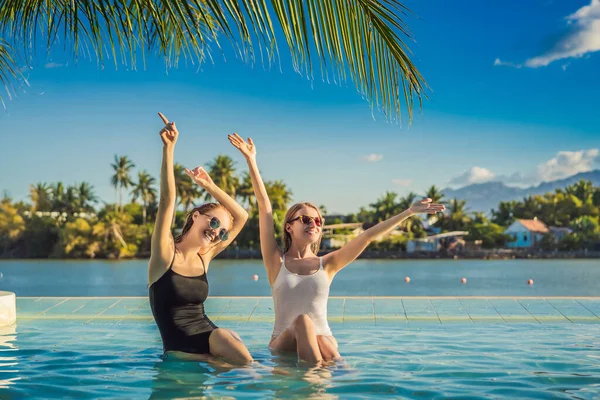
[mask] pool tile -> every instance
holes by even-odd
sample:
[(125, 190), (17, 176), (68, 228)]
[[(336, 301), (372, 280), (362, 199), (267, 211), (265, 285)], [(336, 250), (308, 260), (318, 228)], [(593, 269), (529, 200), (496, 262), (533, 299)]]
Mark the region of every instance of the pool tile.
[(600, 318), (599, 318), (577, 301), (570, 299), (549, 299), (548, 302), (553, 306), (567, 318), (572, 322), (585, 322), (590, 321), (600, 322)]
[(17, 318), (32, 318), (39, 314), (47, 311), (54, 307), (55, 307), (67, 300), (67, 298), (48, 298), (26, 299), (21, 299), (17, 297), (16, 302), (16, 306)]
[(65, 301), (52, 308), (42, 313), (37, 315), (36, 317), (41, 318), (64, 318), (77, 311), (84, 306), (89, 303), (92, 299), (69, 298)]
[(346, 298), (346, 301), (344, 307), (343, 321), (345, 322), (366, 320), (374, 322), (375, 318), (373, 306), (373, 298)]
[(335, 321), (339, 322), (343, 321), (345, 298), (335, 298), (333, 297), (328, 299), (328, 321)]
[(402, 301), (406, 314), (408, 321), (416, 321), (429, 322), (442, 323), (438, 316), (431, 302), (428, 298), (420, 298), (416, 299), (408, 298), (403, 298)]
[(129, 316), (133, 312), (137, 310), (141, 307), (144, 307), (148, 300), (144, 298), (122, 298), (119, 302), (108, 308), (102, 314), (98, 316), (100, 318), (113, 319), (123, 318)]
[(243, 314), (248, 316), (252, 313), (259, 302), (259, 298), (232, 298), (230, 302), (227, 306), (222, 312), (222, 314)]
[(598, 317), (600, 317), (600, 299), (577, 299), (576, 301), (589, 311)]
[(225, 298), (209, 297), (204, 304), (206, 314), (209, 315), (219, 314), (225, 310), (232, 300), (231, 298)]
[(261, 298), (251, 314), (248, 319), (248, 322), (274, 322), (274, 307), (272, 298)]
[(518, 300), (513, 298), (501, 299), (494, 298), (489, 300), (490, 303), (506, 322), (527, 322), (534, 323), (538, 322), (534, 317)]
[(459, 300), (466, 312), (470, 317), (473, 322), (504, 322), (501, 316), (496, 310), (490, 303), (487, 299), (469, 299), (461, 298)]
[(469, 315), (466, 311), (459, 299), (430, 299), (431, 303), (441, 322), (443, 323), (447, 321), (456, 322), (458, 321), (471, 322), (471, 319)]
[(373, 298), (374, 311), (377, 318), (380, 315), (390, 315), (405, 316), (405, 312), (403, 304), (401, 298)]
[[(328, 300), (328, 319), (331, 325), (340, 324), (349, 325), (404, 325), (417, 326), (421, 323), (427, 324), (478, 323), (530, 323), (535, 325), (561, 323), (600, 323), (600, 298), (522, 298), (414, 297), (333, 297)], [(82, 297), (17, 297), (17, 318), (23, 322), (43, 319), (48, 321), (66, 319), (95, 324), (109, 323), (120, 324), (137, 323), (154, 324), (147, 297), (100, 298)], [(269, 297), (212, 297), (205, 303), (208, 317), (225, 325), (241, 326), (247, 322), (272, 324), (274, 320), (273, 298)]]

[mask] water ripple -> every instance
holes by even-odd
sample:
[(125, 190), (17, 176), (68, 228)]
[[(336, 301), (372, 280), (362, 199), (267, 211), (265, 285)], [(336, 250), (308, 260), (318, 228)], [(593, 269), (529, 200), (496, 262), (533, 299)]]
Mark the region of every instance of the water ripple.
[(566, 324), (542, 326), (532, 324), (500, 325), (440, 325), (389, 327), (336, 326), (336, 333), (344, 361), (317, 368), (310, 368), (288, 355), (273, 356), (266, 347), (272, 326), (268, 324), (239, 324), (233, 327), (244, 339), (258, 363), (250, 367), (225, 369), (208, 364), (161, 359), (161, 343), (156, 327), (147, 323), (131, 323), (119, 325), (113, 323), (83, 324), (78, 321), (29, 321), (18, 326), (15, 332), (0, 334), (0, 398), (86, 398), (143, 399), (211, 397), (234, 398), (310, 398), (319, 399), (387, 397), (396, 398), (446, 398), (479, 399), (485, 398), (592, 399), (600, 397), (600, 326), (587, 324)]

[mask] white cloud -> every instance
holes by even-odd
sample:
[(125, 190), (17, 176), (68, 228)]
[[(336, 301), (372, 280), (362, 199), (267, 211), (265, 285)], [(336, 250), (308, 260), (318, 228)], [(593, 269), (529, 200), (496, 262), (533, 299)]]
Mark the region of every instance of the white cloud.
[(550, 181), (565, 178), (579, 173), (591, 171), (598, 162), (600, 162), (599, 148), (576, 151), (559, 151), (555, 157), (537, 166), (538, 181)]
[(535, 172), (524, 174), (520, 172), (515, 172), (509, 175), (501, 175), (497, 176), (496, 181), (500, 181), (508, 185), (513, 186), (518, 186), (522, 187), (526, 186), (530, 186), (538, 183), (539, 181), (537, 174)]
[[(494, 62), (494, 66), (500, 66), (516, 68), (528, 67), (533, 68), (544, 67), (555, 61), (564, 59), (579, 58), (586, 56), (593, 52), (600, 50), (600, 0), (591, 0), (590, 5), (585, 6), (565, 18), (567, 22), (567, 29), (553, 45), (545, 52), (537, 56), (528, 59), (523, 63), (515, 63), (501, 60), (500, 58), (496, 58)], [(565, 71), (569, 64), (565, 64), (560, 67)]]
[(396, 185), (404, 187), (408, 187), (411, 185), (412, 185), (413, 180), (411, 179), (392, 179), (392, 183)]
[(501, 66), (517, 68), (522, 68), (522, 66), (521, 64), (517, 64), (510, 62), (502, 61), (501, 59), (497, 58), (496, 58), (493, 65), (496, 66)]
[(380, 154), (371, 153), (371, 154), (364, 156), (361, 157), (361, 159), (369, 162), (376, 162), (380, 161), (383, 157), (383, 156), (384, 155)]
[(495, 178), (495, 174), (485, 168), (474, 166), (467, 171), (455, 178), (450, 181), (450, 184), (455, 185), (468, 185), (478, 183), (482, 183), (487, 182)]
[(44, 68), (48, 69), (59, 68), (66, 66), (64, 65), (66, 64), (62, 64), (53, 62), (49, 62), (44, 65)]
[(471, 184), (488, 182), (492, 180), (502, 182), (510, 186), (526, 187), (545, 182), (567, 178), (576, 174), (591, 171), (600, 166), (600, 149), (596, 148), (574, 151), (558, 151), (555, 156), (549, 160), (538, 164), (535, 169), (525, 173), (518, 171), (508, 175), (497, 175), (486, 169), (475, 166), (449, 182), (450, 185), (461, 186), (466, 186)]
[(548, 51), (538, 56), (528, 59), (525, 63), (526, 67), (535, 68), (549, 65), (553, 61), (570, 58), (579, 58), (589, 53), (600, 50), (600, 0), (592, 0), (590, 5), (581, 8), (571, 15), (566, 17), (569, 29)]

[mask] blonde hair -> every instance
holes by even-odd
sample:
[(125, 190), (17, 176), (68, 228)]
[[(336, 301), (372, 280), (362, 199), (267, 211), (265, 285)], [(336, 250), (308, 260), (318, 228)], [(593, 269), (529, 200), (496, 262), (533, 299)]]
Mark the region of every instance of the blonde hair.
[(221, 208), (227, 212), (230, 217), (231, 221), (233, 221), (233, 217), (229, 211), (225, 207), (218, 203), (206, 203), (198, 207), (193, 208), (191, 211), (186, 214), (184, 221), (184, 225), (181, 232), (174, 240), (175, 243), (180, 243), (187, 234), (191, 228), (193, 224), (193, 219), (192, 217), (195, 212), (199, 212), (201, 214), (205, 214), (210, 211)]
[[(283, 252), (284, 254), (288, 251), (291, 246), (292, 242), (292, 238), (285, 228), (289, 221), (294, 215), (297, 211), (304, 207), (310, 207), (314, 209), (317, 213), (320, 218), (323, 219), (320, 211), (318, 207), (311, 203), (307, 202), (302, 202), (294, 204), (290, 207), (286, 213), (283, 224), (283, 238), (282, 236)], [(321, 234), (317, 241), (311, 245), (311, 249), (316, 256), (320, 248), (322, 237), (322, 228), (321, 230)]]

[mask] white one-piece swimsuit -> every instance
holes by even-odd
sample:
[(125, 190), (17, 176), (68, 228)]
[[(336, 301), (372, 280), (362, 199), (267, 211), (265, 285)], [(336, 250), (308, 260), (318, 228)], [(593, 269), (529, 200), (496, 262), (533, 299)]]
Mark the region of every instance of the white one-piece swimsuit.
[(284, 254), (281, 267), (272, 289), (272, 295), (274, 300), (275, 316), (275, 322), (272, 337), (277, 337), (294, 322), (299, 315), (306, 314), (310, 317), (315, 326), (317, 335), (331, 336), (332, 333), (327, 320), (327, 304), (330, 288), (330, 281), (323, 267), (322, 257), (319, 258), (319, 271), (309, 275), (301, 275), (290, 272), (285, 265), (285, 256)]

